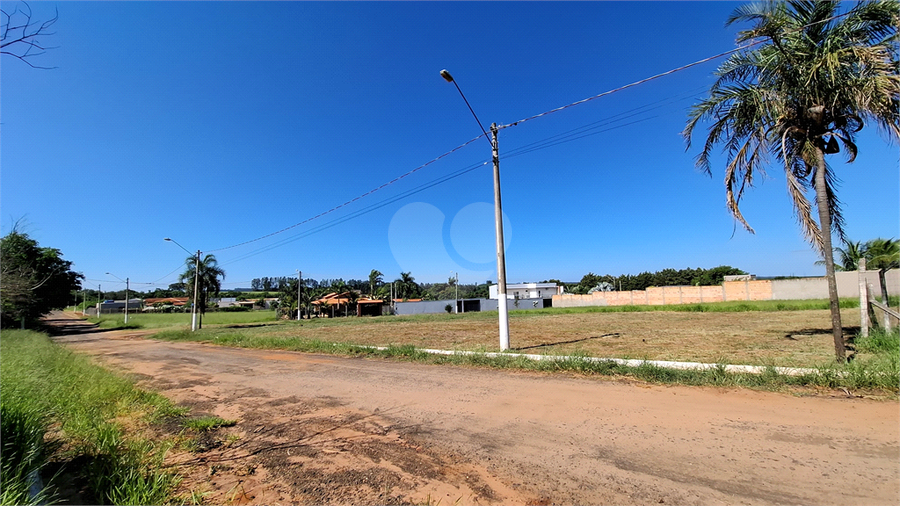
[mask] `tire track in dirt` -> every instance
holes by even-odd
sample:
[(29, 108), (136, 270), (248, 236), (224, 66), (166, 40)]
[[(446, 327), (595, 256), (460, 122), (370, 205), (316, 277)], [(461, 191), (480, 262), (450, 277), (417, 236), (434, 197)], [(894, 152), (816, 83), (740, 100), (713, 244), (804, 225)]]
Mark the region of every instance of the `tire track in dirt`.
[(896, 402), (832, 397), (803, 397), (752, 391), (651, 385), (603, 379), (442, 366), (135, 339), (120, 339), (110, 333), (57, 338), (75, 350), (93, 355), (109, 365), (141, 375), (141, 383), (199, 411), (240, 420), (234, 431), (236, 442), (215, 449), (196, 464), (194, 483), (207, 483), (217, 491), (210, 502), (355, 504), (359, 503), (522, 504), (897, 504), (900, 487), (900, 411)]

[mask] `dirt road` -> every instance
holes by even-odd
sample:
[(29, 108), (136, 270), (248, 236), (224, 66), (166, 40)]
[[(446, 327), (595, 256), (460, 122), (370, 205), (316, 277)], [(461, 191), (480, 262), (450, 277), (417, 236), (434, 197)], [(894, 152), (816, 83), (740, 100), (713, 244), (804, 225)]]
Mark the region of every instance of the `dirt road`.
[(136, 374), (142, 384), (194, 409), (239, 420), (229, 444), (214, 440), (210, 452), (180, 456), (176, 459), (193, 478), (186, 483), (206, 487), (208, 502), (262, 503), (567, 504), (900, 504), (900, 413), (897, 402), (833, 397), (805, 397), (749, 391), (650, 385), (610, 380), (429, 365), (155, 341), (136, 337), (137, 332), (100, 332), (56, 337), (73, 350), (97, 356), (103, 363)]

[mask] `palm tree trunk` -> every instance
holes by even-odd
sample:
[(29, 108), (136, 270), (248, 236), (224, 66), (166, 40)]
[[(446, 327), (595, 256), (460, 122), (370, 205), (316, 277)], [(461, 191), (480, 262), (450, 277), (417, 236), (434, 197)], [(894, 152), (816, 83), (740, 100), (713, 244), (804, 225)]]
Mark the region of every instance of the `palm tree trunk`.
[(826, 171), (823, 151), (816, 147), (817, 165), (814, 180), (823, 254), (826, 270), (826, 277), (828, 285), (833, 338), (836, 360), (840, 362), (846, 362), (845, 344), (843, 333), (835, 273), (832, 242), (832, 223), (827, 193)]

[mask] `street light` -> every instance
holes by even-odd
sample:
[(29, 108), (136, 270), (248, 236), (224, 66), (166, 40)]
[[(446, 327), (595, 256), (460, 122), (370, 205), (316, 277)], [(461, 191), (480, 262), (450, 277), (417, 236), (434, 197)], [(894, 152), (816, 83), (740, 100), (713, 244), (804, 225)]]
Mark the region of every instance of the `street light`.
[[(197, 310), (198, 282), (200, 274), (199, 271), (200, 254), (201, 254), (200, 250), (197, 250), (196, 255), (195, 275), (194, 292), (193, 303), (191, 309), (192, 318), (191, 319), (191, 331), (197, 331)], [(164, 238), (165, 241), (173, 242), (187, 253), (193, 256), (193, 254), (176, 241), (170, 238)]]
[[(126, 283), (125, 310), (125, 315), (124, 322), (127, 326), (128, 320), (128, 302), (129, 282), (130, 278), (126, 277), (124, 281)], [(121, 281), (123, 281), (122, 279), (109, 272), (105, 273), (112, 276)]]
[[(504, 351), (509, 349), (509, 323), (506, 290), (506, 270), (503, 231), (499, 167), (498, 128), (496, 123), (492, 123), (490, 128), (491, 132), (490, 142), (492, 149), (495, 214), (496, 248), (498, 272), (498, 301), (500, 350)], [(439, 73), (445, 80), (454, 84), (475, 118), (486, 137), (487, 133), (471, 106), (454, 79), (445, 68)]]

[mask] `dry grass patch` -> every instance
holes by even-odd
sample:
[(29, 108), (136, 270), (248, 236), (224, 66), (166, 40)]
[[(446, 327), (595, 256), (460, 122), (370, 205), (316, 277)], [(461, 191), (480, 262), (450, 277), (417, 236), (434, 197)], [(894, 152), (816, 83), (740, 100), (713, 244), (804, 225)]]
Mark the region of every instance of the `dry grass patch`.
[[(626, 312), (561, 314), (513, 313), (510, 319), (511, 344), (513, 350), (526, 353), (559, 355), (578, 354), (599, 357), (789, 366), (828, 362), (833, 356), (828, 310), (806, 310), (802, 311), (698, 312)], [(420, 348), (479, 351), (494, 351), (498, 346), (496, 313), (474, 313), (458, 315), (449, 314), (406, 317), (343, 318), (289, 322), (283, 325), (239, 330), (244, 339), (260, 340), (260, 346), (271, 347), (271, 340), (277, 340), (289, 349), (291, 340), (317, 340), (327, 342), (373, 346), (408, 345)], [(858, 309), (845, 309), (842, 313), (846, 327), (858, 326)], [(210, 329), (197, 338), (209, 339), (217, 332), (232, 332), (225, 329)]]

